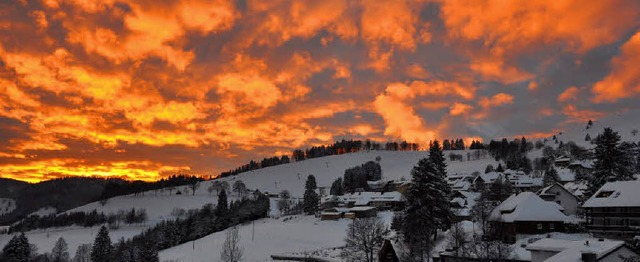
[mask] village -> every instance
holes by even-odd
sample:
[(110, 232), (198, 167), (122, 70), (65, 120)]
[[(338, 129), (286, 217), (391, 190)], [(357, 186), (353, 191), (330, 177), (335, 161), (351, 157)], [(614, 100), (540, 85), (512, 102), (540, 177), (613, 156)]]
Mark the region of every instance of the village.
[[(449, 174), (446, 181), (452, 190), (449, 204), (455, 216), (455, 223), (472, 224), (471, 238), (480, 237), (481, 223), (477, 218), (478, 202), (491, 203), (491, 209), (486, 212), (487, 232), (482, 240), (496, 240), (504, 243), (511, 254), (491, 261), (533, 262), (552, 261), (632, 261), (639, 256), (625, 241), (640, 233), (640, 181), (607, 182), (590, 197), (586, 198), (587, 183), (577, 181), (575, 176), (591, 172), (593, 161), (577, 160), (572, 161), (569, 157), (561, 156), (552, 163), (558, 173), (557, 180), (549, 184), (542, 176), (528, 175), (521, 171), (508, 170), (466, 174)], [(380, 212), (390, 212), (402, 210), (406, 204), (405, 193), (411, 183), (407, 180), (382, 180), (368, 182), (368, 191), (361, 188), (352, 193), (340, 195), (328, 195), (325, 188), (319, 188), (321, 199), (319, 217), (323, 220), (356, 219), (374, 217)], [(378, 252), (378, 262), (393, 262), (402, 261), (401, 255), (407, 249), (398, 237), (388, 237)], [(485, 261), (472, 254), (462, 252), (454, 245), (432, 256), (435, 262)], [(501, 198), (501, 190), (508, 186), (510, 194)], [(488, 196), (481, 196), (483, 191), (489, 192)]]

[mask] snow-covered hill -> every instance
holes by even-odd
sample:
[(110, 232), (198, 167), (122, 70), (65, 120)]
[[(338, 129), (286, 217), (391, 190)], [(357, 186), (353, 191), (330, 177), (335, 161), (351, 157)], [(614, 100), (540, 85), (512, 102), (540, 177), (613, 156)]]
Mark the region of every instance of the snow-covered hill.
[[(258, 189), (262, 192), (279, 192), (285, 189), (290, 191), (293, 196), (302, 196), (304, 192), (304, 185), (308, 175), (313, 174), (319, 187), (329, 187), (334, 180), (344, 175), (345, 169), (363, 164), (368, 161), (375, 161), (376, 157), (380, 156), (380, 163), (383, 173), (383, 179), (392, 180), (398, 180), (402, 178), (410, 179), (410, 172), (419, 160), (427, 156), (429, 152), (421, 151), (367, 151), (362, 152), (311, 159), (284, 165), (275, 166), (242, 173), (232, 177), (221, 178), (232, 183), (238, 179), (242, 180), (249, 188)], [(480, 159), (480, 160), (447, 162), (449, 174), (464, 173), (471, 173), (475, 171), (483, 171), (487, 164), (498, 165), (492, 158)], [(445, 157), (451, 152), (466, 155), (466, 151), (444, 151)]]
[[(575, 123), (569, 125), (562, 131), (556, 132), (555, 135), (558, 140), (565, 143), (572, 141), (581, 146), (588, 148), (594, 147), (590, 141), (586, 141), (585, 138), (587, 134), (594, 140), (597, 136), (597, 135), (603, 132), (604, 128), (609, 127), (620, 134), (622, 141), (636, 142), (640, 142), (640, 131), (634, 135), (634, 130), (640, 130), (640, 110), (634, 110), (612, 115), (593, 121), (593, 125), (587, 129), (587, 122)], [(548, 137), (549, 142), (547, 144), (552, 143), (551, 138), (553, 137)]]
[[(370, 151), (318, 158), (242, 173), (236, 176), (220, 179), (228, 181), (231, 185), (236, 180), (242, 180), (250, 190), (258, 189), (263, 192), (279, 192), (285, 189), (290, 191), (293, 197), (302, 197), (304, 190), (304, 185), (307, 175), (312, 174), (316, 177), (319, 186), (329, 187), (334, 180), (343, 176), (345, 169), (363, 164), (368, 161), (374, 161), (379, 155), (384, 179), (410, 179), (410, 170), (420, 159), (427, 156), (427, 152), (421, 151)], [(94, 210), (108, 214), (114, 214), (121, 210), (126, 211), (133, 209), (145, 209), (149, 219), (144, 225), (123, 225), (119, 229), (111, 231), (111, 236), (114, 241), (121, 237), (128, 238), (165, 219), (174, 219), (173, 211), (181, 209), (186, 210), (200, 208), (205, 205), (218, 203), (216, 193), (210, 194), (207, 189), (213, 181), (203, 181), (193, 196), (188, 186), (177, 187), (170, 196), (168, 191), (148, 191), (143, 194), (120, 196), (109, 199), (106, 203), (94, 202), (66, 212), (90, 212)], [(27, 235), (31, 242), (37, 246), (41, 252), (50, 251), (59, 236), (64, 236), (69, 246), (69, 250), (72, 254), (79, 245), (92, 242), (99, 227), (85, 228), (73, 227), (29, 231)], [(448, 169), (451, 174), (460, 173), (470, 173), (477, 170), (483, 171), (487, 164), (497, 164), (491, 159), (459, 162), (450, 162)], [(6, 235), (0, 235), (0, 246), (4, 246), (12, 236)], [(342, 232), (335, 238), (341, 240), (344, 236), (344, 227), (335, 232)], [(291, 242), (304, 241), (291, 237)], [(458, 154), (467, 154), (463, 151), (454, 151)], [(176, 195), (177, 190), (181, 191), (181, 195)], [(315, 224), (312, 222), (304, 225), (308, 226)], [(299, 236), (304, 239), (304, 233)]]

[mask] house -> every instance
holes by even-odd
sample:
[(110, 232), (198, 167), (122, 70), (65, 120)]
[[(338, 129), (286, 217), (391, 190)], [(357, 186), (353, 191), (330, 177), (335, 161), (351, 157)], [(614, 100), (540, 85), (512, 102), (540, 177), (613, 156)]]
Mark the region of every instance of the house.
[(491, 230), (496, 238), (509, 243), (513, 243), (522, 236), (552, 232), (560, 232), (564, 231), (564, 223), (569, 219), (562, 211), (562, 207), (555, 203), (545, 201), (533, 192), (523, 192), (516, 195), (512, 195), (495, 208), (491, 213), (489, 217), (489, 223)]
[(456, 221), (469, 220), (471, 219), (471, 210), (475, 204), (481, 193), (474, 192), (460, 191), (454, 191), (451, 197), (450, 206), (453, 212)]
[(582, 200), (584, 200), (584, 195), (586, 191), (588, 188), (588, 186), (586, 182), (569, 182), (565, 184), (564, 183), (564, 187), (571, 192), (577, 197)]
[(593, 160), (578, 160), (570, 163), (567, 168), (573, 172), (576, 176), (582, 176), (587, 175), (591, 173), (593, 168)]
[(378, 253), (378, 261), (381, 262), (398, 262), (400, 261), (391, 241), (393, 240), (385, 239), (385, 240), (379, 252)]
[(542, 189), (537, 192), (538, 196), (546, 201), (554, 202), (563, 207), (565, 215), (575, 215), (578, 210), (578, 206), (580, 202), (580, 199), (567, 189), (560, 183), (556, 183)]
[(386, 239), (385, 240), (381, 248), (378, 253), (378, 262), (397, 262), (402, 261), (402, 258), (407, 254), (408, 250), (401, 237), (396, 235)]
[(575, 180), (576, 175), (575, 174), (572, 170), (565, 168), (560, 168), (556, 170), (558, 171), (557, 172), (559, 180), (558, 182), (562, 183), (560, 184), (565, 184), (570, 182), (574, 182)]
[(323, 210), (320, 214), (322, 220), (337, 220), (341, 218), (348, 218), (352, 219), (359, 218), (374, 217), (377, 215), (377, 211), (375, 207), (361, 206), (360, 207), (344, 208), (331, 208)]
[(544, 186), (543, 178), (539, 177), (540, 178), (535, 178), (529, 175), (527, 175), (521, 172), (517, 172), (515, 173), (505, 173), (508, 180), (513, 186), (516, 192), (522, 192), (527, 191), (534, 192), (538, 190)]
[(599, 237), (622, 238), (631, 237), (640, 234), (640, 181), (619, 181), (615, 182), (609, 182), (604, 185), (590, 198), (582, 205), (585, 212), (588, 231)]
[(593, 238), (581, 240), (569, 240), (548, 238), (544, 238), (526, 246), (526, 249), (531, 252), (531, 262), (579, 262), (614, 261), (624, 261), (623, 258), (636, 257), (639, 255), (631, 249), (622, 241), (616, 241), (605, 239), (597, 239)]
[(571, 160), (569, 157), (565, 156), (560, 156), (562, 157), (558, 157), (554, 162), (555, 166), (558, 167), (568, 167), (571, 162)]
[(344, 207), (367, 206), (375, 207), (379, 210), (395, 210), (402, 209), (407, 199), (400, 193), (396, 191), (390, 192), (358, 192), (351, 194), (347, 194), (340, 196), (328, 196), (321, 199), (321, 206), (323, 209), (335, 207)]

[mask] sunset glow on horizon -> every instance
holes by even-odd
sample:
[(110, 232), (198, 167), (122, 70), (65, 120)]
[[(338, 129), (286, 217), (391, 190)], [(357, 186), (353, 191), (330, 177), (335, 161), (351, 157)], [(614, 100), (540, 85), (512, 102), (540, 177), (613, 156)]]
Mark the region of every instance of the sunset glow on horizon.
[(519, 136), (542, 137), (570, 123), (580, 123), (639, 108), (640, 88), (640, 0), (592, 1), (565, 0), (551, 1), (448, 0), (388, 1), (327, 1), (195, 0), (168, 1), (130, 0), (10, 0), (0, 2), (0, 177), (34, 182), (65, 176), (94, 176), (154, 180), (176, 172), (210, 177), (249, 161), (342, 139), (369, 139), (381, 142), (406, 140), (424, 145), (435, 139), (459, 138), (484, 140)]

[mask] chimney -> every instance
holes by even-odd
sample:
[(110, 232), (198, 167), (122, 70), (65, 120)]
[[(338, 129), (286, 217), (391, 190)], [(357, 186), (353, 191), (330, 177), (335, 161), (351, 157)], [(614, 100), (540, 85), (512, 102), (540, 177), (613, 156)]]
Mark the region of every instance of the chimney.
[(591, 251), (583, 251), (582, 255), (581, 257), (583, 262), (596, 262), (597, 260), (597, 254)]

